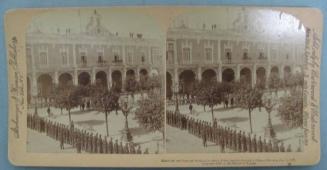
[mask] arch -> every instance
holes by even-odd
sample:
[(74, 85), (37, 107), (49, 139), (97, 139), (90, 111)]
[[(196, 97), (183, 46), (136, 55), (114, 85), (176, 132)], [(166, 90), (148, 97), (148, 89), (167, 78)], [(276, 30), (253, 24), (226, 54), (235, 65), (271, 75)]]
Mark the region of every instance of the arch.
[(135, 71), (131, 69), (130, 69), (126, 71), (126, 79), (135, 79)]
[(64, 73), (60, 75), (59, 78), (59, 85), (65, 86), (71, 84), (72, 84), (72, 79), (73, 79), (71, 75), (72, 74), (66, 73)]
[(195, 73), (191, 70), (184, 70), (184, 71), (180, 73), (179, 77), (180, 89), (181, 92), (188, 95), (189, 96), (193, 89), (195, 81)]
[(85, 86), (90, 84), (90, 76), (88, 72), (81, 72), (78, 76), (78, 85), (82, 85)]
[(107, 76), (106, 72), (102, 71), (100, 71), (96, 73), (96, 80), (95, 84), (101, 86), (107, 87)]
[(240, 82), (243, 83), (250, 85), (251, 85), (252, 78), (251, 75), (251, 70), (249, 68), (245, 67), (244, 68), (240, 70)]
[(206, 69), (202, 74), (202, 80), (208, 82), (212, 80), (212, 79), (216, 79), (216, 72), (214, 70), (210, 69)]
[(284, 79), (287, 79), (291, 74), (291, 67), (289, 66), (285, 66), (284, 69)]
[(173, 85), (172, 76), (169, 72), (166, 72), (166, 96), (168, 99), (172, 99), (171, 98), (173, 94), (172, 83)]
[(119, 90), (117, 91), (121, 91), (122, 87), (122, 74), (119, 70), (115, 70), (114, 72), (113, 70), (111, 77), (112, 75), (112, 86), (113, 88)]
[(264, 67), (259, 67), (258, 69), (257, 67), (256, 74), (257, 79), (256, 81), (256, 85), (259, 87), (264, 88), (266, 85), (266, 71)]
[(147, 76), (148, 75), (148, 71), (145, 69), (141, 69), (139, 72), (141, 76)]
[(155, 77), (153, 76), (158, 76), (159, 74), (158, 70), (156, 69), (152, 69), (150, 72), (150, 76)]
[(53, 83), (52, 85), (52, 79), (50, 75), (48, 74), (43, 74), (39, 76), (37, 80), (38, 94), (41, 97), (48, 98), (51, 92), (52, 87)]
[(279, 77), (279, 70), (277, 66), (275, 66), (271, 68), (271, 76), (275, 76)]
[(230, 82), (234, 81), (235, 77), (235, 74), (233, 69), (229, 68), (225, 69), (224, 69), (222, 73), (222, 81), (225, 82)]

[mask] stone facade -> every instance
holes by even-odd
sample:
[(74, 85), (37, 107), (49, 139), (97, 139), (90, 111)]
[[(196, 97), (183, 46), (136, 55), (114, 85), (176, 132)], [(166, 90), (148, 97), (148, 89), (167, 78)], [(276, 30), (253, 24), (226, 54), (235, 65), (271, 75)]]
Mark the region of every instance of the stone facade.
[(26, 38), (26, 46), (27, 64), (29, 91), (33, 96), (37, 95), (39, 90), (38, 86), (42, 86), (42, 79), (48, 80), (55, 84), (61, 83), (65, 79), (71, 79), (74, 85), (93, 83), (96, 81), (98, 73), (101, 72), (102, 78), (105, 74), (105, 81), (109, 89), (115, 81), (113, 76), (118, 78), (123, 87), (124, 82), (126, 78), (126, 73), (132, 73), (136, 79), (140, 80), (140, 74), (145, 74), (150, 75), (159, 74), (163, 75), (162, 67), (163, 55), (162, 42), (157, 39), (148, 39), (141, 34), (137, 33), (130, 33), (130, 35), (124, 37), (114, 33), (109, 32), (101, 23), (101, 16), (95, 11), (91, 17), (89, 23), (86, 27), (86, 32), (76, 33), (71, 33), (68, 28), (65, 33), (44, 33), (39, 30), (27, 33)]
[[(190, 72), (194, 75), (194, 79), (201, 80), (207, 70), (211, 71), (219, 82), (224, 81), (240, 81), (242, 74), (249, 74), (250, 81), (253, 87), (259, 81), (257, 77), (264, 78), (266, 83), (271, 72), (276, 72), (281, 79), (287, 74), (297, 72), (301, 72), (304, 64), (304, 53), (305, 43), (296, 39), (274, 39), (247, 32), (241, 32), (230, 30), (225, 31), (212, 29), (193, 29), (183, 25), (179, 27), (173, 27), (168, 30), (166, 43), (167, 49), (166, 62), (167, 60), (167, 81), (174, 85), (182, 79), (182, 73), (186, 71)], [(232, 78), (225, 73), (225, 71), (233, 74)]]

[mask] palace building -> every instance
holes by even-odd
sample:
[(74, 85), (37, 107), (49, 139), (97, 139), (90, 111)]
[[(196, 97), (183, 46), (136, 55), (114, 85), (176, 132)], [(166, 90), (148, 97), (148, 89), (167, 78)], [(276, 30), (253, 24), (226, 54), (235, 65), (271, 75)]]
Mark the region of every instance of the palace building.
[(303, 37), (289, 36), (281, 37), (277, 35), (267, 35), (258, 33), (248, 26), (239, 24), (239, 26), (228, 29), (218, 29), (216, 24), (210, 25), (208, 29), (204, 23), (201, 28), (192, 28), (182, 22), (179, 25), (170, 27), (167, 34), (166, 51), (167, 73), (166, 71), (167, 90), (173, 90), (177, 83), (181, 81), (184, 85), (192, 86), (192, 82), (196, 80), (209, 79), (213, 78), (220, 82), (224, 81), (228, 82), (235, 81), (240, 81), (253, 85), (260, 84), (266, 87), (269, 78), (271, 74), (277, 75), (280, 79), (284, 79), (290, 74), (302, 71), (304, 63), (305, 35), (303, 32)]
[(76, 33), (72, 33), (70, 29), (66, 29), (64, 33), (59, 30), (54, 33), (47, 33), (37, 29), (28, 32), (26, 36), (26, 47), (28, 80), (28, 91), (33, 97), (41, 93), (46, 93), (53, 84), (61, 84), (72, 83), (75, 85), (86, 85), (95, 83), (98, 80), (109, 88), (113, 86), (117, 86), (123, 90), (126, 77), (131, 76), (138, 80), (142, 80), (142, 76), (163, 75), (162, 54), (163, 51), (162, 46), (163, 42), (158, 39), (145, 38), (142, 33), (130, 33), (126, 36), (121, 36), (117, 33), (110, 32), (102, 23), (102, 19), (100, 14), (95, 10), (90, 19), (83, 32)]

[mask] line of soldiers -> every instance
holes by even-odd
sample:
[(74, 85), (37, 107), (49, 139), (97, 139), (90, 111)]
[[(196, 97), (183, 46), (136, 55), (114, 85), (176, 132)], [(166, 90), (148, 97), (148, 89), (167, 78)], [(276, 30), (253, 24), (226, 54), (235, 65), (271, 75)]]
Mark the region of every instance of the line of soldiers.
[(41, 133), (45, 133), (48, 136), (60, 142), (60, 149), (63, 150), (64, 148), (64, 144), (68, 144), (76, 148), (78, 154), (82, 152), (82, 151), (90, 153), (111, 154), (150, 154), (147, 148), (143, 153), (140, 145), (136, 148), (135, 144), (131, 143), (125, 143), (125, 145), (120, 141), (119, 143), (116, 139), (114, 143), (111, 137), (108, 142), (106, 137), (102, 137), (98, 134), (94, 134), (90, 132), (86, 132), (86, 130), (82, 130), (75, 128), (73, 122), (71, 125), (67, 125), (60, 123), (51, 121), (41, 117), (35, 114), (33, 115), (27, 114), (27, 127), (31, 129), (35, 130)]
[(172, 126), (183, 130), (187, 130), (191, 134), (196, 136), (202, 138), (204, 147), (207, 147), (207, 143), (208, 141), (218, 144), (220, 152), (292, 152), (291, 145), (288, 145), (286, 150), (282, 141), (279, 146), (277, 142), (273, 142), (270, 140), (266, 141), (266, 139), (262, 139), (260, 135), (258, 139), (255, 135), (251, 135), (249, 132), (247, 136), (244, 131), (237, 131), (230, 128), (225, 127), (218, 125), (216, 118), (212, 124), (206, 121), (196, 119), (186, 115), (182, 114), (176, 114), (172, 111), (167, 111), (166, 115), (167, 117), (167, 123)]

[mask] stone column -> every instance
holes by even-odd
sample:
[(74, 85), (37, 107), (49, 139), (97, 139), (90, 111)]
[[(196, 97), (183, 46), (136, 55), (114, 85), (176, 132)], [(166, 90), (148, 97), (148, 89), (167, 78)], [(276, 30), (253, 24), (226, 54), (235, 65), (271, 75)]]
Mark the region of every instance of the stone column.
[(236, 76), (236, 79), (234, 80), (239, 81), (240, 81), (240, 66), (238, 63), (236, 66), (236, 74), (235, 72)]
[(138, 81), (139, 83), (140, 79), (140, 70), (138, 66), (136, 69), (136, 81)]
[(218, 82), (222, 82), (222, 65), (221, 63), (218, 67), (217, 72), (217, 80)]
[(32, 77), (31, 82), (31, 95), (34, 97), (36, 97), (38, 93), (37, 82), (36, 74), (33, 70), (32, 75), (31, 79)]
[(77, 69), (74, 69), (73, 78), (73, 83), (76, 87), (78, 84), (78, 74)]
[(284, 80), (284, 65), (281, 65), (279, 68), (279, 70), (280, 74), (279, 72), (280, 76), (279, 74), (281, 80)]
[(271, 70), (271, 66), (270, 63), (267, 67), (266, 72), (266, 80), (265, 84), (266, 88), (269, 88), (269, 82)]
[(109, 90), (112, 86), (112, 71), (110, 67), (108, 70), (107, 81), (108, 88)]
[(96, 80), (96, 72), (94, 67), (92, 67), (91, 74), (91, 84), (95, 84)]
[(59, 84), (58, 71), (55, 71), (54, 74), (54, 84), (57, 85)]
[(174, 46), (174, 50), (173, 54), (174, 62), (175, 65), (178, 65), (178, 61), (177, 50), (177, 43), (175, 39), (174, 45), (172, 46)]
[(179, 69), (175, 67), (174, 70), (174, 76), (173, 81), (174, 79), (173, 83), (175, 84), (179, 82), (178, 70)]
[(201, 67), (198, 67), (197, 70), (197, 77), (200, 82), (202, 79), (202, 71)]
[(125, 56), (126, 58), (125, 53), (125, 48), (122, 44), (121, 46), (122, 50), (122, 61), (124, 65), (126, 63), (126, 59)]
[(126, 69), (124, 66), (122, 73), (122, 91), (125, 91), (125, 87), (126, 75)]
[(76, 56), (76, 47), (74, 43), (73, 45), (73, 49), (72, 47), (73, 55), (73, 67), (76, 68), (77, 61)]
[(218, 46), (217, 51), (217, 55), (218, 59), (217, 57), (217, 63), (221, 64), (222, 63), (221, 58), (221, 53), (220, 40), (218, 40)]
[(257, 82), (257, 78), (256, 69), (257, 69), (256, 64), (254, 64), (252, 70), (252, 80), (251, 78), (252, 83), (252, 87), (256, 87), (255, 86)]

